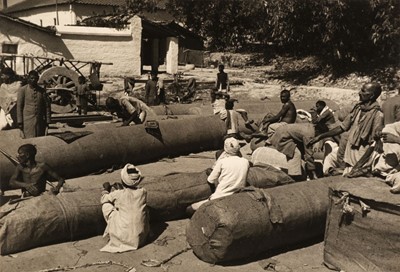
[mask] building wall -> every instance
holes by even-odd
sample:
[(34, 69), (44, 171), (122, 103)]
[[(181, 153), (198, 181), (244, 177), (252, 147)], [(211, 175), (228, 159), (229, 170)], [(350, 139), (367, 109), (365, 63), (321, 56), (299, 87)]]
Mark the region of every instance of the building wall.
[[(75, 25), (77, 22), (89, 17), (106, 13), (110, 13), (115, 9), (110, 6), (86, 5), (64, 5), (58, 5), (58, 11), (59, 25)], [(56, 24), (54, 22), (57, 16), (55, 6), (49, 6), (47, 7), (42, 7), (31, 10), (24, 11), (12, 13), (11, 15), (30, 22), (34, 23), (38, 25), (47, 26), (52, 26)]]
[[(0, 45), (7, 44), (18, 44), (18, 55), (30, 55), (54, 58), (57, 57), (72, 58), (71, 53), (60, 38), (50, 33), (44, 32), (28, 26), (8, 20), (4, 18), (0, 18)], [(21, 75), (24, 74), (24, 66), (22, 58), (16, 58), (16, 72)]]
[[(95, 34), (90, 35), (90, 32), (94, 33), (99, 28), (81, 27), (69, 27), (78, 29), (80, 33), (71, 34), (71, 31), (64, 35), (61, 30), (61, 38), (71, 53), (74, 59), (85, 61), (96, 61), (106, 63), (113, 63), (113, 65), (102, 65), (101, 70), (101, 76), (132, 76), (141, 74), (141, 59), (140, 55), (141, 49), (141, 38), (142, 30), (141, 19), (135, 15), (131, 20), (131, 24), (129, 36), (125, 35), (126, 31), (122, 32), (117, 36), (118, 32), (114, 29), (108, 29), (102, 28), (104, 32), (98, 32)], [(81, 70), (85, 74), (89, 74), (89, 66)], [(87, 29), (87, 34), (82, 30)]]

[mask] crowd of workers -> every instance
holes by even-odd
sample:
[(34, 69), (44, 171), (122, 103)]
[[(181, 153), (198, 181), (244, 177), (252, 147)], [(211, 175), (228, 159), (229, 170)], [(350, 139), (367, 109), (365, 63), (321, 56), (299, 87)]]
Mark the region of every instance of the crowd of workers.
[[(304, 171), (309, 180), (322, 176), (317, 172), (314, 155), (317, 150), (322, 148), (325, 152), (323, 163), (323, 175), (336, 175), (341, 174), (346, 177), (375, 176), (383, 178), (391, 187), (391, 193), (400, 193), (400, 93), (380, 106), (377, 101), (382, 91), (380, 84), (373, 82), (364, 84), (359, 93), (359, 102), (345, 114), (343, 120), (339, 120), (323, 100), (317, 101), (310, 114), (310, 122), (297, 123), (297, 111), (295, 103), (291, 102), (289, 89), (281, 91), (280, 96), (282, 107), (276, 115), (266, 115), (259, 123), (249, 119), (245, 110), (233, 108), (236, 100), (231, 97), (228, 76), (224, 70), (224, 66), (220, 64), (215, 87), (211, 92), (211, 101), (214, 114), (218, 115), (225, 123), (227, 132), (224, 138), (224, 149), (218, 153), (217, 160), (208, 173), (208, 181), (214, 193), (208, 199), (191, 205), (188, 209), (188, 213), (192, 213), (207, 201), (233, 194), (245, 186), (247, 173), (251, 163), (240, 154), (240, 140), (251, 141), (258, 138), (267, 146), (275, 149), (285, 155), (288, 162), (287, 174), (300, 181)], [(108, 183), (103, 184), (104, 189), (101, 199), (104, 217), (108, 224), (105, 234), (110, 234), (110, 242), (101, 250), (112, 252), (121, 252), (136, 249), (143, 244), (148, 233), (148, 216), (145, 208), (146, 190), (138, 186), (142, 177), (139, 169), (129, 163), (121, 170), (121, 184), (117, 183), (112, 186)], [(46, 135), (46, 130), (51, 121), (50, 103), (45, 90), (38, 85), (39, 75), (35, 70), (28, 73), (27, 85), (11, 88), (11, 92), (17, 92), (16, 111), (16, 121), (22, 137), (28, 138)], [(110, 97), (106, 100), (106, 108), (123, 120), (123, 125), (144, 123), (149, 106), (165, 103), (165, 88), (153, 71), (145, 87), (145, 102), (130, 95), (136, 84), (134, 78), (127, 78), (125, 84), (125, 95), (118, 99)], [(21, 188), (24, 196), (37, 196), (45, 191), (47, 177), (51, 177), (59, 182), (51, 191), (57, 195), (65, 181), (46, 164), (35, 161), (36, 147), (30, 144), (26, 144), (18, 148), (18, 159), (20, 163), (10, 181), (12, 188)], [(87, 102), (85, 98), (88, 88), (84, 78), (80, 78), (76, 93), (79, 113), (87, 114)], [(14, 72), (7, 67), (2, 73), (3, 84), (13, 84)], [(10, 116), (14, 101), (2, 99), (0, 106), (5, 115)], [(239, 130), (239, 118), (244, 120), (246, 126), (252, 130), (252, 134), (245, 134)], [(135, 207), (135, 213), (126, 207)], [(130, 222), (129, 229), (124, 223)], [(304, 160), (306, 167), (301, 167)], [(193, 87), (193, 80), (189, 85)]]

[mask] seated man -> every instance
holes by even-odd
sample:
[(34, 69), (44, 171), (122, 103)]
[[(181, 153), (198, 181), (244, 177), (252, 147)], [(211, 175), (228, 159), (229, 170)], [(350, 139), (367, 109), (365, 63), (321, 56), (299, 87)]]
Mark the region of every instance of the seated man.
[(10, 180), (10, 186), (15, 189), (22, 189), (23, 196), (38, 196), (45, 191), (46, 183), (46, 179), (49, 177), (58, 180), (58, 185), (51, 190), (52, 193), (57, 194), (65, 182), (65, 180), (56, 173), (50, 166), (45, 163), (35, 161), (35, 158), (37, 151), (34, 145), (30, 144), (25, 144), (20, 146), (18, 150), (18, 154), (17, 158), (20, 162)]
[(225, 110), (220, 112), (220, 116), (221, 120), (225, 121), (227, 132), (225, 139), (231, 137), (235, 138), (239, 140), (245, 139), (246, 141), (251, 139), (248, 136), (241, 132), (239, 132), (239, 118), (242, 118), (245, 122), (245, 126), (250, 129), (254, 131), (254, 130), (251, 126), (254, 120), (249, 120), (248, 116), (246, 111), (242, 109), (234, 110), (234, 103), (238, 101), (234, 99), (230, 99), (225, 102)]
[(283, 105), (279, 113), (271, 117), (268, 115), (265, 116), (262, 121), (259, 129), (261, 133), (253, 134), (256, 137), (266, 137), (270, 138), (274, 133), (277, 128), (283, 125), (295, 123), (297, 115), (296, 108), (292, 101), (290, 99), (290, 91), (285, 89), (280, 92), (280, 98)]
[[(344, 175), (350, 172), (351, 170), (362, 157), (374, 141), (379, 136), (383, 126), (383, 115), (377, 100), (381, 93), (381, 86), (377, 83), (367, 83), (369, 84), (364, 84), (359, 93), (360, 98), (360, 102), (356, 104), (350, 113), (341, 124), (341, 125), (327, 132), (314, 137), (309, 143), (310, 146), (324, 138), (336, 136), (346, 131), (349, 131), (348, 138), (344, 155), (344, 160), (346, 167), (343, 173)], [(329, 169), (338, 167), (337, 161), (333, 160), (328, 161), (324, 160), (324, 168)], [(365, 165), (371, 165), (373, 157), (371, 157), (366, 163)], [(331, 164), (329, 166), (325, 165), (327, 163)]]
[(249, 162), (247, 159), (239, 157), (240, 147), (239, 142), (233, 138), (227, 138), (224, 142), (225, 157), (221, 157), (216, 161), (215, 165), (207, 179), (208, 182), (214, 192), (208, 199), (195, 203), (188, 207), (187, 211), (190, 215), (199, 208), (203, 204), (208, 201), (226, 196), (231, 195), (238, 191), (245, 186), (246, 182), (247, 174), (249, 167)]
[(393, 193), (400, 193), (400, 175), (399, 177), (400, 168), (400, 107), (395, 111), (394, 117), (396, 122), (385, 125), (382, 131), (382, 149), (375, 159), (371, 170), (373, 174), (381, 176), (385, 178), (387, 183), (393, 187), (389, 190)]
[(312, 122), (315, 126), (316, 130), (316, 134), (320, 134), (326, 132), (335, 127), (336, 127), (336, 119), (334, 115), (332, 110), (327, 106), (325, 101), (319, 100), (316, 103), (316, 105), (314, 109), (313, 107), (314, 112), (310, 115), (312, 115)]
[(119, 99), (116, 99), (112, 97), (108, 97), (106, 101), (106, 106), (109, 111), (113, 114), (115, 112), (118, 118), (122, 118), (123, 122), (122, 126), (128, 126), (132, 121), (136, 124), (142, 124), (146, 118), (147, 112), (151, 110), (145, 103), (138, 99), (133, 97), (123, 97)]

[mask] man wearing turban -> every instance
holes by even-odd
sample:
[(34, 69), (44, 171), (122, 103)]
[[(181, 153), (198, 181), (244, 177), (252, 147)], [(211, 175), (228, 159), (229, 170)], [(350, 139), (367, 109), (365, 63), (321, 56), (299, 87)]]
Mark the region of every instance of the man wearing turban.
[(192, 204), (188, 209), (188, 214), (198, 209), (203, 204), (207, 201), (234, 194), (246, 185), (247, 174), (249, 167), (249, 162), (246, 158), (239, 157), (240, 151), (239, 141), (234, 138), (227, 138), (224, 142), (224, 156), (219, 158), (215, 164), (207, 180), (211, 187), (215, 187), (215, 191), (208, 199)]
[(146, 204), (147, 193), (145, 189), (138, 186), (142, 178), (140, 171), (133, 164), (128, 164), (121, 170), (121, 179), (123, 188), (119, 190), (115, 190), (111, 192), (111, 185), (107, 182), (103, 184), (104, 190), (101, 199), (103, 215), (107, 223), (107, 227), (103, 236), (109, 235), (109, 241), (107, 245), (103, 247), (100, 251), (104, 251), (114, 253), (135, 250), (144, 245), (149, 232), (149, 219)]

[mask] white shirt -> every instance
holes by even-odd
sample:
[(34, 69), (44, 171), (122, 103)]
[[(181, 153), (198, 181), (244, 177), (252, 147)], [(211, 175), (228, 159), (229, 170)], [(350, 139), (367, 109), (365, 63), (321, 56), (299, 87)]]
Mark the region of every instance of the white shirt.
[(249, 169), (249, 163), (247, 159), (236, 156), (230, 156), (217, 161), (212, 171), (207, 180), (210, 183), (214, 184), (218, 182), (215, 192), (210, 196), (210, 200), (230, 195), (236, 192), (241, 188), (245, 187), (248, 169)]

